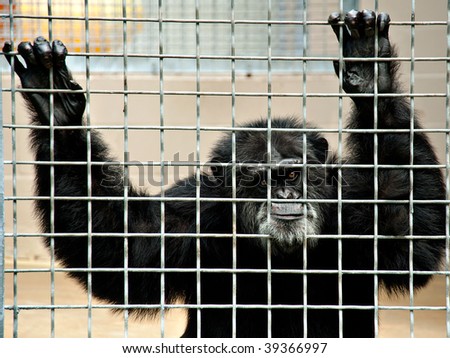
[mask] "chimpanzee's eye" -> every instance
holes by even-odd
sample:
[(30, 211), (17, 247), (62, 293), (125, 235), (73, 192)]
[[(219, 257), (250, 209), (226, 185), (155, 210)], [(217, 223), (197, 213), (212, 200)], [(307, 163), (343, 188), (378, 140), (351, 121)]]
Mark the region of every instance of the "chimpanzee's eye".
[(288, 179), (289, 181), (293, 181), (297, 179), (299, 176), (299, 172), (295, 171), (291, 171), (288, 175)]

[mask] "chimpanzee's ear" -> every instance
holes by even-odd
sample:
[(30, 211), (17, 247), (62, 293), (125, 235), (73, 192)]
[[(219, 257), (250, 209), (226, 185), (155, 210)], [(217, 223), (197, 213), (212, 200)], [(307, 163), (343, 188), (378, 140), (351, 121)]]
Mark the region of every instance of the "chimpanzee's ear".
[(224, 179), (225, 171), (225, 166), (222, 165), (222, 163), (218, 157), (213, 157), (207, 164), (209, 167), (212, 175), (213, 175), (215, 179), (219, 179), (222, 180)]
[(326, 163), (328, 157), (329, 147), (328, 141), (323, 137), (318, 137), (314, 142), (313, 140), (314, 151), (316, 156), (320, 163)]

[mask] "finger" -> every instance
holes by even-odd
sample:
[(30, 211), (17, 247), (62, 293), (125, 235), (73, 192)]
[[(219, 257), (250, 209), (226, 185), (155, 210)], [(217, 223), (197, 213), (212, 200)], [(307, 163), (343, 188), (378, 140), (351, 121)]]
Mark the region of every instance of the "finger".
[(55, 40), (52, 45), (53, 59), (54, 65), (58, 68), (63, 68), (65, 65), (65, 60), (68, 52), (67, 49), (63, 43), (59, 40)]
[(388, 13), (381, 13), (378, 15), (377, 22), (380, 35), (382, 35), (386, 37), (388, 37), (389, 26), (390, 22), (390, 17)]
[(376, 16), (375, 12), (370, 10), (363, 10), (362, 13), (362, 19), (364, 26), (364, 32), (366, 37), (371, 37), (375, 35)]
[(35, 39), (34, 44), (34, 49), (35, 55), (37, 59), (44, 67), (48, 69), (52, 67), (53, 63), (52, 49), (51, 48), (50, 44), (46, 39), (41, 36), (40, 36)]
[(357, 39), (361, 37), (360, 30), (361, 26), (360, 25), (360, 18), (362, 17), (362, 13), (355, 10), (351, 10), (346, 14), (345, 19), (345, 23), (347, 27), (352, 38), (353, 38)]
[(340, 23), (341, 19), (341, 15), (337, 12), (335, 12), (329, 15), (328, 22), (331, 26), (338, 40), (340, 40), (340, 28), (342, 27), (343, 29), (343, 35), (345, 39), (348, 35), (348, 32), (346, 27), (344, 26), (343, 28)]
[(3, 51), (5, 57), (8, 62), (12, 67), (16, 74), (20, 76), (20, 75), (24, 73), (26, 69), (23, 65), (15, 55), (10, 54), (11, 51), (12, 53), (12, 42), (8, 41), (7, 40), (4, 44), (2, 51)]
[(24, 59), (28, 67), (36, 65), (36, 61), (32, 44), (29, 42), (21, 42), (18, 47), (18, 51), (19, 53)]
[(336, 12), (334, 12), (329, 15), (328, 22), (331, 26), (333, 30), (337, 37), (339, 37), (339, 28), (340, 28), (339, 24), (340, 18), (340, 14)]
[(11, 65), (11, 63), (13, 55), (10, 54), (10, 53), (12, 50), (12, 44), (10, 41), (6, 41), (3, 46), (2, 50), (5, 57), (9, 64)]

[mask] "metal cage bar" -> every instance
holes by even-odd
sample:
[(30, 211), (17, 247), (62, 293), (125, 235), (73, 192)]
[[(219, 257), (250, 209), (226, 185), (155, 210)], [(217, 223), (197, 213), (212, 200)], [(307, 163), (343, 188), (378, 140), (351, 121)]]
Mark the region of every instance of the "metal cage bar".
[[(343, 307), (343, 289), (342, 282), (343, 278), (342, 256), (343, 253), (341, 236), (343, 232), (342, 227), (342, 170), (340, 167), (338, 170), (337, 197), (337, 221), (338, 229), (337, 227), (338, 243), (338, 303), (339, 307)], [(342, 146), (343, 139), (342, 135), (343, 121), (343, 99), (342, 95), (344, 92), (343, 87), (344, 61), (343, 46), (339, 46), (339, 63), (338, 76), (339, 86), (338, 91), (339, 95), (338, 100), (338, 137), (337, 160), (339, 167), (342, 165), (343, 159), (343, 144)], [(343, 337), (343, 313), (342, 309), (339, 309), (339, 337)], [(339, 32), (339, 43), (343, 43), (344, 33), (344, 29), (341, 25)], [(343, 8), (343, 0), (339, 0), (339, 7), (340, 13), (344, 13)]]
[[(450, 271), (450, 206), (446, 204), (446, 235), (445, 262), (444, 266), (447, 271)], [(445, 173), (446, 193), (446, 198), (450, 198), (450, 131), (446, 133), (446, 151), (445, 155), (446, 163)], [(446, 70), (447, 68), (446, 77), (446, 88), (447, 92), (446, 103), (446, 129), (450, 129), (450, 61), (447, 61)], [(448, 274), (445, 281), (446, 287), (446, 333), (447, 337), (450, 337), (450, 274)], [(448, 21), (447, 30), (447, 56), (450, 56), (450, 0), (447, 2), (447, 17)]]
[[(271, 97), (272, 89), (272, 66), (273, 68), (272, 59), (272, 26), (270, 22), (267, 26), (267, 48), (268, 52), (267, 71), (267, 91), (269, 95), (267, 99), (267, 162), (272, 164), (272, 95)], [(267, 305), (272, 306), (272, 239), (267, 239)], [(271, 192), (271, 187), (272, 179), (271, 172), (269, 169), (267, 172), (268, 183), (267, 188), (267, 219), (269, 222), (271, 214), (270, 209), (272, 199)], [(267, 334), (268, 338), (272, 338), (272, 311), (269, 307), (267, 310)], [(272, 0), (267, 0), (267, 18), (269, 23), (272, 18)]]
[[(165, 213), (165, 202), (161, 200), (160, 208), (161, 216), (160, 234), (161, 242), (161, 267), (162, 271), (161, 276), (161, 303), (160, 317), (161, 321), (161, 337), (165, 337), (165, 320), (166, 316), (165, 299), (165, 278), (164, 270), (165, 268), (166, 242)], [(164, 60), (161, 56), (159, 63), (159, 84), (160, 98), (159, 96), (160, 104), (160, 124), (161, 128), (160, 133), (160, 157), (161, 163), (164, 163), (165, 157), (165, 133), (164, 128), (165, 124), (164, 101)], [(164, 35), (162, 18), (163, 20), (163, 0), (158, 0), (158, 13), (159, 19), (158, 36), (159, 54), (163, 54), (165, 50), (164, 47)], [(160, 193), (161, 199), (165, 197), (164, 184), (165, 166), (161, 164), (161, 191)]]
[[(124, 91), (128, 91), (128, 32), (127, 11), (127, 0), (122, 0), (122, 11), (124, 19), (123, 24), (123, 70), (123, 87)], [(124, 138), (123, 152), (124, 150), (124, 160), (129, 162), (129, 132), (128, 128), (129, 114), (129, 96), (124, 93), (123, 104)], [(129, 242), (127, 237), (124, 237), (124, 303), (126, 306), (129, 302), (129, 278), (128, 274), (129, 260)], [(126, 187), (124, 190), (124, 214), (123, 218), (124, 222), (124, 232), (125, 234), (129, 232), (128, 224), (129, 222), (129, 210), (128, 191)], [(128, 338), (129, 330), (129, 311), (124, 309), (124, 336)], [(125, 165), (124, 168), (124, 179), (125, 177), (128, 184), (129, 182), (129, 167)]]
[[(379, 166), (378, 159), (378, 135), (377, 131), (378, 127), (378, 115), (379, 93), (378, 89), (379, 73), (379, 66), (378, 62), (374, 62), (374, 113), (374, 134), (373, 157), (374, 163), (373, 167), (374, 173), (374, 199), (377, 200), (379, 196), (378, 175)], [(378, 228), (379, 208), (377, 202), (374, 205), (374, 247), (374, 271), (378, 270), (378, 234), (379, 236)], [(378, 288), (379, 286), (378, 275), (374, 273), (374, 301), (375, 305), (374, 314), (374, 325), (375, 337), (378, 337), (378, 324), (379, 310), (378, 306), (379, 296)], [(376, 26), (374, 40), (374, 48), (375, 56), (378, 56), (379, 48), (379, 34)], [(379, 4), (378, 0), (375, 0), (374, 7), (375, 12), (378, 13), (379, 8)]]
[[(200, 213), (201, 207), (200, 179), (201, 171), (201, 166), (199, 165), (195, 166), (196, 189), (196, 235), (197, 233), (196, 242), (196, 267), (197, 271), (196, 276), (196, 285), (197, 305), (201, 308), (201, 236), (200, 238), (201, 230), (201, 217)], [(201, 121), (200, 117), (201, 111), (201, 96), (197, 95), (196, 98), (196, 143), (195, 158), (197, 163), (201, 163), (201, 152), (200, 148), (201, 134)], [(201, 75), (200, 73), (201, 69), (200, 56), (200, 23), (196, 23), (196, 82), (196, 91), (200, 93), (201, 85)], [(197, 337), (201, 337), (201, 328), (202, 330), (201, 320), (202, 314), (201, 309), (197, 309)], [(199, 0), (195, 0), (195, 11), (196, 19), (200, 19), (200, 5)]]
[[(89, 55), (85, 59), (86, 85), (86, 124), (91, 124), (91, 59)], [(92, 213), (92, 200), (87, 200), (87, 215), (88, 219), (87, 236), (87, 263), (88, 269), (92, 269), (92, 250), (93, 240)], [(92, 291), (92, 272), (88, 272), (87, 281), (87, 330), (87, 337), (92, 337), (93, 320), (92, 315), (93, 296)], [(86, 185), (88, 194), (92, 197), (92, 169), (91, 146), (91, 130), (87, 128), (86, 137), (86, 151), (87, 179)], [(85, 38), (85, 49), (88, 54), (90, 53), (90, 25), (89, 0), (84, 0), (84, 6), (85, 16), (84, 20)]]
[[(18, 303), (17, 295), (18, 289), (18, 284), (17, 280), (18, 276), (15, 272), (13, 275), (13, 302), (14, 306), (13, 313), (13, 330), (12, 337), (18, 337), (18, 311), (16, 307)], [(13, 268), (17, 269), (17, 235), (17, 225), (16, 221), (17, 213), (17, 200), (12, 200), (14, 221), (12, 229), (13, 245)], [(16, 159), (16, 149), (15, 145), (16, 141), (16, 130), (12, 128), (11, 134), (12, 144), (12, 170), (13, 174), (12, 189), (13, 196), (17, 196), (17, 189), (16, 176), (17, 172), (15, 163)], [(11, 84), (12, 88), (11, 93), (11, 121), (12, 127), (16, 122), (16, 93), (14, 89), (15, 85), (14, 70), (15, 63), (13, 59), (10, 71), (11, 71)], [(12, 39), (14, 35), (13, 16), (13, 7), (10, 1), (9, 8), (9, 14), (10, 18), (9, 27), (9, 33)]]
[[(50, 136), (50, 162), (53, 163), (55, 160), (55, 155), (54, 151), (55, 147), (55, 132), (54, 127), (55, 123), (54, 108), (55, 93), (49, 93), (49, 114)], [(55, 167), (52, 163), (50, 167), (50, 233), (55, 233)], [(55, 305), (55, 271), (54, 273), (56, 262), (54, 237), (50, 237), (50, 292), (51, 307)], [(55, 308), (50, 308), (50, 319), (51, 323), (50, 328), (50, 333), (51, 337), (55, 337)], [(50, 43), (53, 39), (53, 21), (49, 19), (48, 28), (48, 34)], [(51, 68), (49, 72), (49, 88), (54, 89), (54, 83), (53, 68)], [(50, 16), (52, 13), (52, 1), (48, 0), (47, 5), (47, 10)]]
[[(415, 314), (413, 307), (414, 307), (414, 277), (412, 273), (414, 269), (413, 266), (413, 255), (414, 253), (413, 240), (409, 240), (409, 268), (410, 272), (409, 279), (409, 302), (411, 309), (409, 317), (410, 323), (410, 337), (413, 338), (415, 334), (414, 330)], [(415, 62), (414, 58), (416, 53), (415, 48), (415, 39), (416, 35), (414, 22), (415, 20), (415, 14), (416, 4), (415, 0), (411, 0), (411, 37), (410, 48), (411, 52), (410, 73), (410, 92), (414, 94), (415, 92)], [(413, 94), (410, 99), (411, 112), (410, 119), (410, 140), (409, 144), (410, 152), (410, 165), (414, 165), (414, 137), (415, 125), (414, 121), (415, 117), (414, 113), (415, 109), (415, 98)], [(412, 167), (409, 172), (410, 197), (409, 212), (409, 227), (410, 235), (413, 235), (413, 216), (414, 208), (413, 203), (414, 197), (413, 193), (414, 177)]]
[[(236, 272), (237, 268), (237, 209), (236, 203), (232, 203), (232, 267), (234, 271), (232, 275), (232, 331), (231, 335), (233, 339), (237, 337), (237, 328), (236, 324), (237, 320), (237, 276)], [(236, 61), (232, 59), (231, 64), (231, 128), (236, 127), (236, 98), (235, 94), (236, 90)], [(235, 25), (235, 1), (231, 0), (230, 7), (231, 29), (231, 55), (234, 56), (236, 50)], [(233, 129), (231, 132), (231, 139), (232, 163), (236, 163), (236, 133)], [(236, 199), (237, 195), (236, 193), (237, 189), (236, 176), (236, 167), (232, 165), (232, 198)]]
[[(5, 252), (5, 217), (4, 210), (5, 194), (4, 179), (5, 175), (4, 168), (4, 155), (3, 150), (4, 146), (3, 129), (0, 132), (0, 338), (5, 337), (5, 328), (4, 324), (5, 320)], [(0, 127), (3, 128), (3, 98), (4, 97), (0, 96)], [(2, 83), (2, 79), (0, 75), (0, 86)]]
[[(303, 337), (306, 338), (308, 337), (308, 285), (308, 277), (305, 273), (303, 276), (303, 303), (304, 307), (303, 312)], [(307, 98), (305, 95), (307, 91), (307, 81), (308, 65), (307, 61), (303, 61), (302, 64), (302, 82), (303, 87), (302, 90), (304, 95), (302, 101), (303, 127), (307, 128)], [(308, 16), (307, 9), (307, 1), (303, 0), (303, 39), (304, 45), (303, 56), (307, 57), (308, 53), (308, 31), (307, 20)], [(303, 246), (302, 254), (303, 258), (303, 269), (306, 273), (308, 267), (307, 242)], [(307, 163), (307, 141), (306, 132), (303, 132), (303, 163)], [(306, 175), (302, 175), (303, 199), (307, 199), (307, 179)], [(305, 231), (308, 232), (307, 221), (306, 223)], [(307, 215), (307, 206), (305, 206), (305, 215)]]

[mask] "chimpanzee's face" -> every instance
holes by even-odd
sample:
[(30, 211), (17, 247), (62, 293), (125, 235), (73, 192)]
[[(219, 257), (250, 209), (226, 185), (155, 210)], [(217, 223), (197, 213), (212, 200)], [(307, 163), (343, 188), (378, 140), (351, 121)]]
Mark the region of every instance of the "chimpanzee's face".
[[(263, 165), (243, 167), (238, 178), (238, 197), (248, 197), (249, 201), (238, 204), (240, 219), (247, 232), (270, 235), (277, 249), (283, 251), (291, 251), (305, 243), (307, 236), (319, 234), (323, 223), (322, 210), (318, 203), (311, 199), (322, 198), (321, 188), (325, 185), (323, 171), (316, 167), (309, 168), (302, 164), (302, 159), (297, 158), (293, 159), (284, 159), (272, 166)], [(315, 245), (316, 239), (309, 237), (307, 245)], [(264, 198), (264, 201), (252, 201), (251, 198)]]

